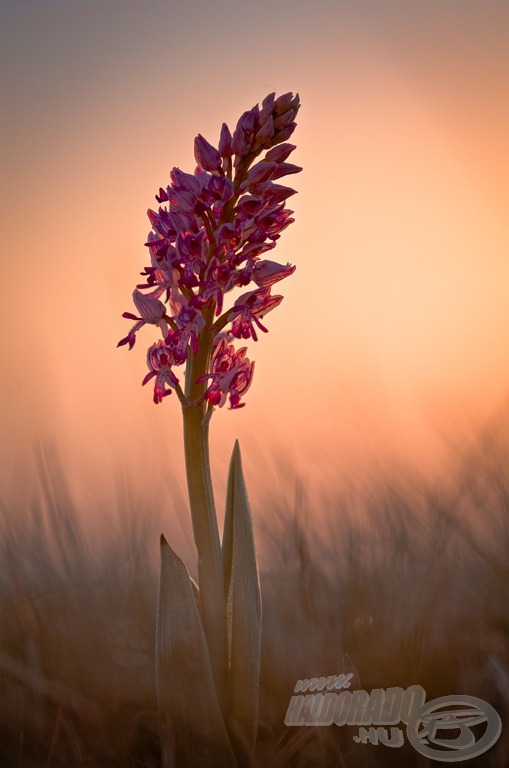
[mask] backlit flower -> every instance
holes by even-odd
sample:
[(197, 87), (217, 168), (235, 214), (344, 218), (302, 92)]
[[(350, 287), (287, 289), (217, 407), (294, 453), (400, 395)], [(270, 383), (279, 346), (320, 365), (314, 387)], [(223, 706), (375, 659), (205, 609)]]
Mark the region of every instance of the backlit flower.
[(256, 331), (254, 325), (264, 332), (267, 332), (267, 328), (260, 322), (261, 318), (281, 303), (283, 296), (270, 296), (270, 287), (267, 287), (246, 293), (238, 298), (229, 317), (232, 321), (231, 333), (234, 337), (247, 339), (251, 337), (256, 341), (257, 337)]
[(228, 397), (230, 402), (230, 410), (244, 407), (245, 403), (241, 403), (240, 399), (246, 392), (251, 384), (254, 368), (254, 362), (250, 362), (245, 356), (247, 351), (245, 347), (237, 351), (223, 338), (215, 348), (212, 359), (212, 370), (210, 374), (200, 377), (197, 381), (204, 381), (208, 379), (213, 379), (205, 394), (207, 401), (213, 405), (223, 407)]
[[(211, 360), (202, 354), (203, 368), (195, 373), (198, 381), (211, 380), (205, 398), (213, 405), (223, 405), (228, 398), (232, 409), (242, 407), (240, 400), (252, 380), (253, 365), (245, 357), (245, 348), (237, 352), (228, 342), (232, 337), (257, 340), (257, 331), (267, 331), (261, 320), (282, 301), (283, 296), (271, 296), (271, 286), (293, 273), (295, 267), (262, 258), (275, 247), (281, 233), (293, 220), (293, 212), (286, 207), (286, 201), (296, 191), (275, 181), (302, 169), (286, 161), (296, 146), (287, 142), (295, 127), (295, 120), (300, 104), (299, 96), (288, 92), (277, 98), (273, 92), (241, 116), (233, 132), (223, 122), (217, 149), (199, 133), (193, 145), (197, 166), (193, 174), (172, 168), (168, 185), (160, 188), (156, 197), (159, 209), (147, 211), (152, 229), (147, 238), (150, 262), (141, 273), (144, 280), (135, 290), (132, 298), (140, 315), (124, 313), (134, 324), (118, 345), (134, 346), (137, 332), (145, 325), (157, 325), (163, 338), (150, 347), (147, 358), (149, 371), (143, 383), (155, 378), (154, 400), (159, 403), (178, 383), (173, 367), (196, 361), (204, 339), (213, 350)], [(230, 290), (255, 286), (242, 295), (228, 307), (227, 300)], [(184, 403), (186, 395), (179, 390), (179, 397)]]
[(153, 399), (156, 404), (162, 402), (162, 398), (170, 394), (173, 388), (180, 382), (171, 369), (171, 365), (178, 364), (174, 351), (163, 342), (159, 341), (150, 347), (147, 353), (147, 365), (151, 371), (143, 378), (142, 385), (144, 385), (155, 376), (154, 393)]
[(117, 343), (118, 347), (129, 343), (129, 350), (134, 346), (136, 339), (136, 333), (143, 325), (148, 324), (158, 325), (162, 332), (163, 337), (167, 335), (168, 329), (166, 311), (166, 307), (160, 300), (149, 295), (144, 295), (136, 288), (133, 293), (133, 301), (141, 316), (140, 318), (131, 313), (125, 312), (122, 316), (136, 321), (134, 325), (127, 336)]

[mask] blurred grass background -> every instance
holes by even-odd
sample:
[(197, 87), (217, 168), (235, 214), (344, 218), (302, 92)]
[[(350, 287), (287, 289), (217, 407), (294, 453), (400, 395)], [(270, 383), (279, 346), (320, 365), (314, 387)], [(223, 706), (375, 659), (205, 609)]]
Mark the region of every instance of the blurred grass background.
[[(452, 693), (482, 697), (496, 708), (505, 724), (498, 744), (485, 754), (457, 765), (508, 768), (509, 740), (506, 730), (509, 713), (509, 417), (501, 413), (455, 457), (455, 470), (434, 483), (391, 469), (375, 478), (356, 477), (318, 498), (309, 498), (305, 484), (297, 484), (292, 494), (275, 491), (261, 513), (253, 508), (260, 559), (263, 602), (263, 632), (260, 731), (257, 757), (260, 766), (404, 766), (408, 768), (435, 765), (406, 744), (401, 750), (353, 744), (354, 728), (285, 728), (284, 717), (297, 679), (356, 671), (355, 684), (365, 690), (421, 683), (429, 699)], [(0, 765), (4, 768), (92, 766), (96, 768), (151, 768), (160, 764), (157, 730), (154, 651), (158, 570), (158, 525), (153, 508), (166, 504), (171, 512), (165, 534), (191, 569), (195, 559), (190, 538), (181, 534), (183, 523), (175, 509), (184, 509), (178, 485), (168, 480), (168, 499), (158, 499), (129, 487), (129, 478), (118, 479), (116, 511), (93, 499), (103, 522), (94, 535), (83, 526), (83, 515), (68, 489), (64, 464), (56, 451), (40, 446), (33, 469), (25, 468), (2, 499), (0, 550)]]

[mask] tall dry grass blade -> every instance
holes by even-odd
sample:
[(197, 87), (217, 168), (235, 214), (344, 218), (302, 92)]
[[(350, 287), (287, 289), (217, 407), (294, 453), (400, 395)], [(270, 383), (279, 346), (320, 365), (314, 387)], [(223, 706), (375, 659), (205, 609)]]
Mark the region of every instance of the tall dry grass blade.
[(69, 688), (63, 683), (45, 678), (29, 669), (24, 665), (11, 658), (5, 653), (0, 650), (0, 672), (13, 677), (39, 696), (44, 697), (60, 708), (79, 710), (82, 715), (92, 721), (96, 722), (105, 717), (105, 711), (103, 707), (80, 693)]
[(161, 569), (157, 623), (156, 662), (157, 692), (164, 768), (234, 768), (235, 762), (218, 701), (203, 629), (190, 577), (185, 565), (161, 535)]
[(253, 526), (243, 473), (239, 445), (236, 441), (230, 462), (223, 541), (223, 558), (225, 573), (225, 590), (227, 598), (230, 660), (230, 671), (228, 693), (228, 717), (235, 722), (235, 730), (240, 729), (246, 742), (254, 749), (257, 733), (261, 643), (261, 596), (253, 533)]

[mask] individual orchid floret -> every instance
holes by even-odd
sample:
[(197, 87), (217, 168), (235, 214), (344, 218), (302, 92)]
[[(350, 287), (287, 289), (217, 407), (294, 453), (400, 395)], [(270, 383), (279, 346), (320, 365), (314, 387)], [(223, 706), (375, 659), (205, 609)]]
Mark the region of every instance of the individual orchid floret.
[(204, 275), (203, 288), (202, 292), (193, 301), (207, 301), (212, 298), (216, 303), (216, 316), (222, 312), (224, 293), (234, 288), (236, 273), (227, 263), (220, 263), (216, 257), (212, 257)]
[(222, 337), (212, 355), (212, 372), (199, 378), (198, 382), (213, 379), (205, 394), (205, 398), (211, 405), (223, 407), (228, 397), (230, 402), (230, 409), (238, 409), (246, 405), (240, 402), (241, 397), (245, 394), (251, 384), (254, 370), (254, 362), (250, 362), (245, 356), (247, 351), (245, 347), (237, 351)]
[(147, 356), (147, 365), (151, 371), (143, 378), (142, 385), (144, 385), (155, 376), (154, 393), (153, 399), (156, 404), (160, 403), (165, 396), (171, 394), (172, 388), (176, 387), (179, 383), (178, 379), (171, 369), (171, 365), (179, 364), (179, 360), (175, 358), (175, 351), (164, 343), (163, 341), (159, 340), (148, 349)]
[(232, 323), (231, 334), (237, 338), (252, 339), (257, 342), (257, 335), (254, 325), (264, 332), (267, 332), (267, 328), (260, 322), (261, 318), (281, 303), (283, 296), (270, 296), (270, 287), (258, 289), (244, 294), (238, 298), (228, 319), (233, 321)]
[[(181, 364), (185, 362), (187, 358), (188, 348), (189, 343), (194, 354), (198, 354), (199, 348), (198, 338), (205, 325), (205, 321), (201, 313), (196, 309), (190, 306), (184, 298), (183, 298), (177, 311), (174, 318), (176, 329), (170, 329), (165, 340), (167, 345), (172, 348), (174, 355), (174, 364)], [(177, 302), (173, 302), (173, 308), (177, 310)]]
[(235, 190), (232, 181), (225, 176), (220, 176), (214, 175), (209, 179), (206, 190), (202, 196), (203, 197), (209, 196), (218, 201), (225, 202), (229, 200), (234, 194)]
[(296, 194), (296, 190), (279, 184), (275, 184), (270, 181), (262, 186), (260, 192), (265, 199), (269, 199), (273, 205), (283, 202), (291, 196)]
[(294, 272), (296, 267), (289, 264), (285, 266), (269, 260), (260, 260), (254, 265), (253, 280), (258, 286), (263, 287), (270, 286), (288, 276)]
[(140, 314), (140, 317), (128, 312), (123, 313), (123, 317), (136, 321), (134, 325), (127, 336), (118, 342), (117, 346), (122, 346), (129, 343), (129, 350), (134, 346), (136, 339), (136, 334), (144, 324), (151, 324), (158, 325), (162, 332), (163, 338), (168, 334), (168, 318), (165, 305), (158, 299), (152, 296), (143, 294), (136, 288), (132, 295), (134, 303)]

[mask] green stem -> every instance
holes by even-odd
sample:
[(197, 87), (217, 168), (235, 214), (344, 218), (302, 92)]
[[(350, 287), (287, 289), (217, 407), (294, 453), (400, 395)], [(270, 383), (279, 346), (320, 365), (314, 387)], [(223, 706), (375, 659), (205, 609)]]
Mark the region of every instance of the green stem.
[[(199, 336), (198, 354), (189, 351), (184, 398), (180, 397), (183, 413), (185, 462), (194, 538), (198, 554), (198, 568), (201, 614), (220, 705), (225, 712), (228, 680), (228, 644), (222, 555), (211, 478), (208, 436), (211, 409), (207, 407), (204, 396), (207, 388), (207, 382), (197, 382), (197, 379), (208, 374), (214, 336), (227, 323), (225, 314), (214, 323), (215, 304), (203, 311), (205, 325)], [(235, 193), (224, 209), (216, 226), (232, 219), (234, 206), (240, 194), (238, 188), (252, 159), (243, 159), (236, 170), (234, 182)], [(202, 217), (210, 240), (209, 249), (209, 260), (215, 248), (213, 228), (207, 214)], [(227, 173), (231, 178), (232, 168), (230, 159)]]
[(201, 612), (213, 673), (221, 706), (225, 703), (227, 676), (227, 653), (226, 610), (223, 585), (223, 572), (221, 550), (211, 477), (208, 440), (209, 418), (203, 398), (208, 382), (196, 383), (196, 379), (207, 372), (210, 358), (213, 338), (210, 328), (214, 310), (200, 336), (198, 355), (189, 354), (186, 376), (186, 397), (189, 404), (183, 407), (184, 443), (187, 480), (194, 536), (198, 554), (198, 569)]

